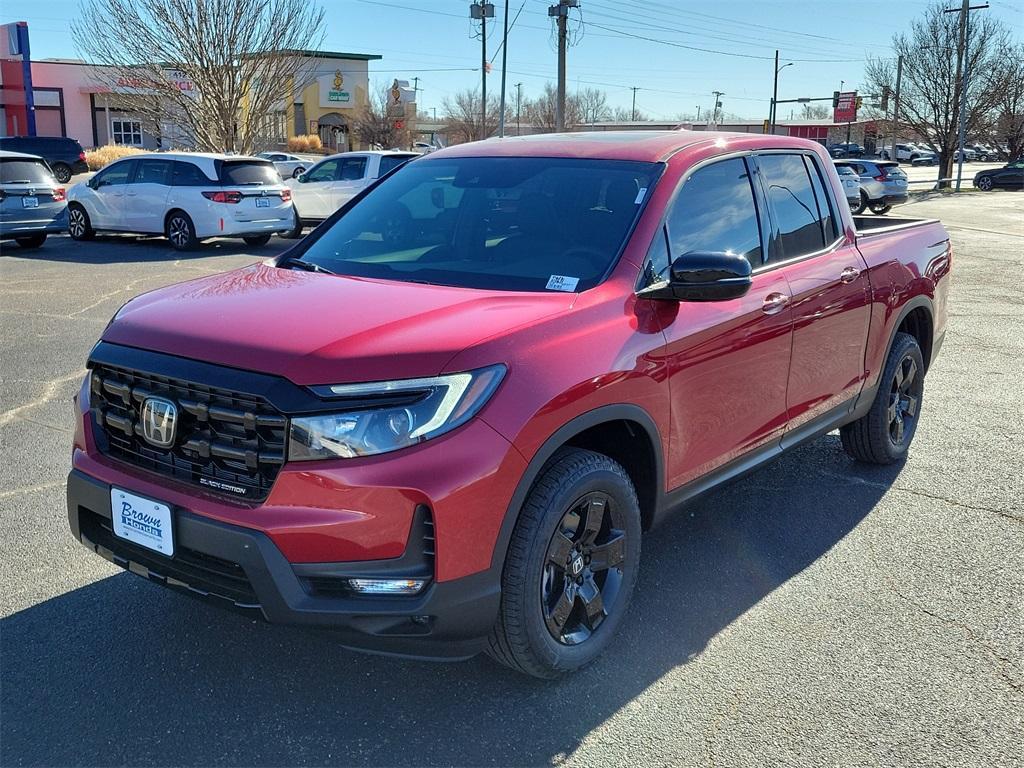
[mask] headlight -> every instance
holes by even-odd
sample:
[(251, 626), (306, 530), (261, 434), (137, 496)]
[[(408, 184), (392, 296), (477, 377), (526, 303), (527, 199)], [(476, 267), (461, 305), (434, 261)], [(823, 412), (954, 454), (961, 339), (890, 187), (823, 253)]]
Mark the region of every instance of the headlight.
[[(419, 443), (443, 434), (461, 425), (478, 413), (500, 384), (506, 370), (502, 364), (473, 371), (427, 378), (360, 384), (345, 384), (314, 387), (314, 391), (322, 397), (341, 399), (339, 412), (291, 418), (288, 458), (293, 461), (346, 458), (384, 453)], [(344, 400), (353, 401), (347, 409)]]

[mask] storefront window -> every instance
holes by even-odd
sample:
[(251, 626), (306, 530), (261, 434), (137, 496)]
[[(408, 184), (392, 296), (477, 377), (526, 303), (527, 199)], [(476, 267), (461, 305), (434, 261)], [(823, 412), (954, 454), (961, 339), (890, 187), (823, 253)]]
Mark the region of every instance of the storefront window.
[(143, 142), (142, 137), (142, 128), (141, 121), (130, 119), (113, 119), (111, 122), (111, 131), (114, 144), (134, 146), (142, 146)]

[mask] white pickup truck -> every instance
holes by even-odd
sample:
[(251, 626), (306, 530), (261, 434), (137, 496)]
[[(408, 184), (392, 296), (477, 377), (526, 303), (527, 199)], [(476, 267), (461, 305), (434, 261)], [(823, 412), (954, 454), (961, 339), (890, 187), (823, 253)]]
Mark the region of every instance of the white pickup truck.
[(285, 182), (291, 190), (296, 219), (294, 228), (287, 236), (300, 237), (305, 226), (314, 226), (327, 218), (364, 188), (395, 168), (418, 156), (418, 153), (395, 151), (361, 151), (336, 154), (325, 158), (302, 174)]

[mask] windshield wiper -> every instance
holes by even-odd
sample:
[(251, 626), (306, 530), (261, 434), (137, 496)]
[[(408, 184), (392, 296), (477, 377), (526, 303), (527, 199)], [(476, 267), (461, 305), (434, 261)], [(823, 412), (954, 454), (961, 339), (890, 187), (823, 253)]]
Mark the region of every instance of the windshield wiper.
[(304, 261), (297, 257), (289, 257), (281, 262), (278, 266), (280, 267), (297, 268), (306, 271), (334, 275), (335, 273), (315, 263)]

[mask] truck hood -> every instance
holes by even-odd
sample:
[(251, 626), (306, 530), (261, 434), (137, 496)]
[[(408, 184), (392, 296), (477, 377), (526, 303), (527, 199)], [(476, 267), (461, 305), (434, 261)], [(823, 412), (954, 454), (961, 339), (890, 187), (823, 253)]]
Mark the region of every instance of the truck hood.
[(542, 294), (479, 290), (319, 274), (260, 264), (163, 288), (143, 295), (125, 305), (102, 335), (105, 341), (243, 369), (280, 375), (300, 385), (384, 380), (435, 375), (459, 352), (490, 337), (500, 336), (570, 308), (575, 295), (563, 293)]

